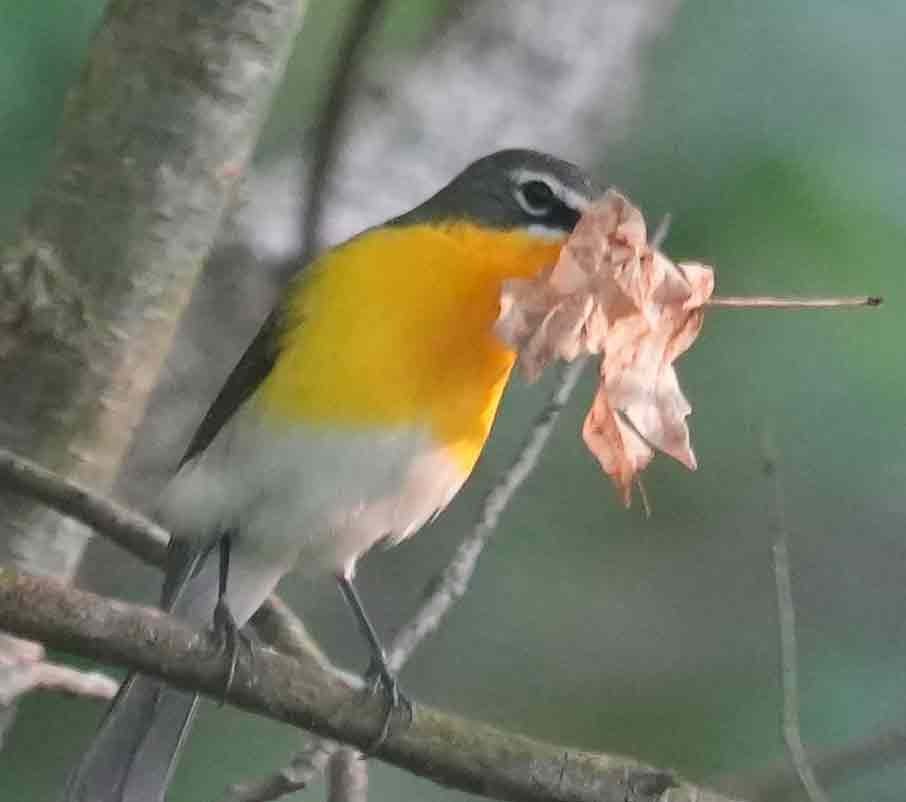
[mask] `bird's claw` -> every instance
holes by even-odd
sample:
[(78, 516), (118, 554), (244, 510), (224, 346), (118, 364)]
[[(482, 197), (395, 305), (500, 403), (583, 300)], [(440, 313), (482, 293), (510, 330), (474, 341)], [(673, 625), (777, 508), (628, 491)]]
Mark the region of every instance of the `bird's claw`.
[(213, 617), (213, 634), (218, 643), (218, 647), (228, 664), (222, 695), (220, 701), (221, 705), (225, 704), (233, 684), (239, 660), (240, 648), (245, 645), (250, 655), (254, 657), (254, 648), (252, 640), (240, 629), (224, 598), (221, 597), (216, 604)]
[(385, 695), (388, 705), (378, 735), (364, 751), (365, 756), (370, 755), (379, 750), (389, 736), (394, 713), (398, 712), (402, 715), (405, 710), (404, 728), (410, 726), (414, 717), (414, 705), (401, 690), (398, 680), (384, 661), (372, 659), (364, 676), (366, 692), (369, 697), (375, 697), (379, 692)]

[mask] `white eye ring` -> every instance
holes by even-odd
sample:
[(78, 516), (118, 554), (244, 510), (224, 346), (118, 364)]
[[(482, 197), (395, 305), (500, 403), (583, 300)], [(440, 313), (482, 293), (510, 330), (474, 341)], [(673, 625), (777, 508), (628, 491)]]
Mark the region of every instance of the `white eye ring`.
[(528, 214), (534, 217), (545, 217), (551, 212), (557, 200), (557, 195), (547, 182), (534, 178), (519, 184), (516, 188), (514, 195), (521, 208)]

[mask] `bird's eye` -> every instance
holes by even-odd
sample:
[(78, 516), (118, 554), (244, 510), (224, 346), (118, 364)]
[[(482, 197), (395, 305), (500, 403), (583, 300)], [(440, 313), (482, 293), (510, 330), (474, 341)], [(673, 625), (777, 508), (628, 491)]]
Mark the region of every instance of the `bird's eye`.
[(549, 185), (543, 181), (535, 179), (524, 182), (518, 188), (516, 192), (517, 199), (524, 210), (532, 216), (543, 216), (549, 213), (555, 205), (557, 199), (555, 194)]

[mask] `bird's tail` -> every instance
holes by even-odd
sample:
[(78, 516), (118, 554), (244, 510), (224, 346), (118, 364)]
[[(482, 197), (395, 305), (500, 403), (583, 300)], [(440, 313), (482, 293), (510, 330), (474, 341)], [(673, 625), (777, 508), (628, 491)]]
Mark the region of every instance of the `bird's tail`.
[(63, 802), (163, 802), (180, 749), (192, 720), (198, 698), (196, 694), (176, 690), (148, 677), (132, 674), (126, 680), (101, 726), (100, 730), (69, 781)]
[[(149, 677), (132, 673), (122, 685), (97, 734), (68, 781), (62, 802), (163, 802), (179, 753), (192, 721), (199, 695), (177, 690)], [(210, 625), (217, 594), (218, 567), (217, 552), (200, 556), (188, 547), (176, 545), (169, 556), (162, 607), (198, 625)]]

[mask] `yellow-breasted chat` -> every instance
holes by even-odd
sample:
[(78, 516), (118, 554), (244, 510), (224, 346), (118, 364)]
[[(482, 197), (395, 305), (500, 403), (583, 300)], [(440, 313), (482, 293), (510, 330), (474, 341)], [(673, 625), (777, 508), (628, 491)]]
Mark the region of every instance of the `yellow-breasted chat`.
[[(535, 151), (507, 149), (474, 162), (435, 195), (412, 210), (323, 253), (291, 281), (278, 304), (225, 383), (195, 435), (178, 471), (161, 496), (159, 515), (173, 536), (161, 607), (202, 627), (214, 621), (235, 635), (289, 571), (304, 575), (333, 573), (371, 648), (373, 675), (394, 700), (399, 690), (353, 583), (357, 560), (378, 542), (398, 542), (412, 535), (448, 504), (470, 474), (487, 439), (516, 356), (493, 333), (503, 279), (532, 276), (552, 263), (594, 192), (586, 176), (572, 164)], [(162, 802), (197, 699), (144, 676), (132, 676), (126, 681), (95, 739), (70, 779), (63, 802)]]

